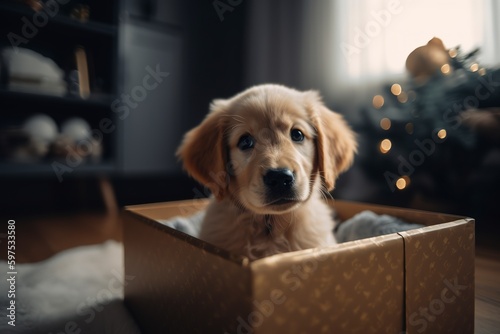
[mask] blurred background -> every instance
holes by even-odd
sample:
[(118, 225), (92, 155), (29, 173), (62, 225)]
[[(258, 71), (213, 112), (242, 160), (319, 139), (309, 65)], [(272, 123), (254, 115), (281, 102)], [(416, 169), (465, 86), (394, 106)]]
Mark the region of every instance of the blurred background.
[(0, 210), (2, 217), (51, 217), (55, 215), (113, 211), (125, 205), (204, 197), (207, 192), (184, 174), (174, 155), (184, 133), (203, 119), (213, 98), (227, 98), (257, 83), (279, 83), (302, 90), (319, 90), (327, 106), (343, 114), (358, 134), (360, 149), (352, 170), (341, 176), (333, 196), (337, 198), (474, 216), (480, 231), (497, 233), (500, 201), (500, 45), (500, 5), (494, 0), (307, 1), (301, 0), (248, 1), (238, 0), (167, 0), (73, 0), (5, 0), (0, 3), (1, 56), (0, 61)]

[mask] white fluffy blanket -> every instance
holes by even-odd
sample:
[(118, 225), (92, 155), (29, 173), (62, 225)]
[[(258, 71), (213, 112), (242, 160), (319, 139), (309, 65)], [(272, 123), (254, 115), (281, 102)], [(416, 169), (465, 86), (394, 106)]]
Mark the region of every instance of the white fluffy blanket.
[(47, 260), (31, 264), (17, 264), (16, 269), (17, 273), (15, 283), (15, 326), (10, 325), (9, 312), (10, 299), (7, 293), (11, 287), (7, 279), (11, 276), (5, 274), (9, 272), (6, 261), (0, 261), (0, 272), (7, 276), (0, 283), (0, 333), (115, 333), (124, 334), (141, 333), (123, 303), (123, 288), (125, 284), (133, 284), (133, 277), (123, 277), (123, 245), (115, 241), (108, 241), (102, 244), (75, 248), (62, 252)]

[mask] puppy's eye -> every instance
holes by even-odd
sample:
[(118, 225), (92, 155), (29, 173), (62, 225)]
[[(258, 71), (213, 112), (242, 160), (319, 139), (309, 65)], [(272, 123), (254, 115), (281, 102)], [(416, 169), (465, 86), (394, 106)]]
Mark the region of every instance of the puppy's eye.
[(300, 130), (296, 129), (292, 129), (291, 132), (291, 139), (296, 142), (300, 142), (304, 140), (304, 135)]
[(239, 149), (243, 151), (248, 150), (254, 147), (255, 143), (254, 138), (249, 135), (243, 135), (239, 140), (237, 145)]

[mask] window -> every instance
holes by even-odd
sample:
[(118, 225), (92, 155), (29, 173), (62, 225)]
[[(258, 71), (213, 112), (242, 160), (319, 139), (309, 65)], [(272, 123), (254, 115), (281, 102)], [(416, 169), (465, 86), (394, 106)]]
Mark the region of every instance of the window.
[(478, 47), (482, 48), (477, 61), (486, 66), (498, 65), (500, 51), (498, 43), (499, 25), (493, 18), (498, 16), (499, 6), (495, 1), (453, 0), (422, 0), (414, 1), (404, 0), (352, 1), (342, 0), (337, 3), (335, 10), (340, 37), (340, 43), (334, 43), (343, 56), (338, 58), (345, 60), (342, 76), (352, 83), (362, 81), (381, 81), (379, 79), (401, 77), (405, 72), (405, 61), (410, 52), (417, 47), (425, 44), (433, 37), (440, 37), (447, 48), (460, 46), (464, 53)]

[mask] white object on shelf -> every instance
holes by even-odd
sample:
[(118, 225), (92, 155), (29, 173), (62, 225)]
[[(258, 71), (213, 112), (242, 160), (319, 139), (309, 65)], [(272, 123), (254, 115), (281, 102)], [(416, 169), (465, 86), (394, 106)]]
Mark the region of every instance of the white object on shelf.
[(49, 143), (55, 139), (58, 134), (58, 128), (56, 123), (50, 116), (43, 114), (37, 114), (27, 119), (23, 126), (23, 130), (29, 134), (33, 139), (44, 142)]
[(64, 79), (64, 71), (51, 59), (29, 49), (21, 48), (17, 48), (17, 52), (12, 48), (6, 48), (2, 50), (2, 57), (8, 73), (8, 89), (16, 91), (25, 91), (44, 94), (63, 95), (67, 92), (67, 85)]
[(53, 140), (57, 137), (58, 133), (58, 128), (56, 123), (50, 116), (43, 114), (37, 114), (27, 119), (23, 125), (22, 130), (28, 134), (30, 138), (32, 145), (32, 150), (35, 156), (42, 157), (46, 155), (49, 149), (49, 146)]
[(61, 133), (67, 136), (76, 142), (86, 140), (90, 138), (91, 134), (91, 129), (89, 124), (83, 119), (78, 117), (74, 117), (67, 120), (62, 124), (61, 129)]

